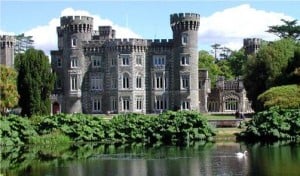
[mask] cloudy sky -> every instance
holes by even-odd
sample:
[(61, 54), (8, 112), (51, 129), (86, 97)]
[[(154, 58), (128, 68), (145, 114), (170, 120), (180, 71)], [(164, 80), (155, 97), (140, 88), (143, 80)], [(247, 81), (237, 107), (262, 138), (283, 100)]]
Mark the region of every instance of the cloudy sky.
[(265, 32), (268, 28), (268, 26), (281, 24), (280, 19), (300, 19), (300, 1), (294, 0), (283, 1), (277, 0), (266, 0), (262, 1), (258, 0), (247, 1), (243, 0), (190, 0), (182, 1), (174, 0), (156, 1), (145, 0), (141, 1), (127, 0), (109, 1), (89, 0), (85, 1), (79, 0), (72, 1), (68, 0), (54, 0), (50, 1), (46, 0), (0, 0), (0, 35), (7, 34), (13, 35), (23, 33), (33, 36), (36, 48), (44, 50), (48, 55), (50, 50), (57, 50), (57, 44), (56, 27), (60, 25), (60, 16), (73, 16), (78, 15), (93, 16), (95, 31), (99, 25), (111, 25), (117, 32), (115, 37), (120, 38), (172, 39), (172, 32), (169, 23), (169, 15), (173, 13), (188, 12), (200, 13), (201, 17), (199, 36), (199, 49), (210, 50), (212, 44), (217, 43), (235, 50), (241, 48), (243, 39), (256, 37), (268, 40), (277, 40), (276, 36)]

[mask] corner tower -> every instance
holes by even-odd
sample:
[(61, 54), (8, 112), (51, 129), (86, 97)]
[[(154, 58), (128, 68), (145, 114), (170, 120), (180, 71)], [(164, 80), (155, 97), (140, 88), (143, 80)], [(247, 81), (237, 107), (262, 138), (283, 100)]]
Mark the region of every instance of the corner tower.
[(61, 74), (57, 75), (59, 80), (61, 80), (63, 97), (62, 101), (62, 111), (68, 113), (82, 112), (82, 84), (84, 76), (87, 71), (88, 67), (85, 61), (84, 53), (82, 43), (84, 41), (89, 41), (92, 39), (93, 23), (93, 18), (84, 16), (65, 16), (60, 19), (61, 25), (57, 28), (58, 40), (58, 47), (61, 54), (57, 59), (60, 59), (61, 66), (60, 64), (61, 69), (57, 67), (57, 70), (61, 70)]
[(171, 88), (172, 92), (171, 105), (175, 109), (187, 109), (199, 111), (199, 95), (198, 58), (198, 31), (200, 24), (200, 15), (195, 13), (180, 13), (178, 14), (172, 14), (170, 17), (170, 23), (173, 33), (173, 53), (172, 72), (171, 81), (172, 85)]
[(14, 65), (14, 54), (15, 42), (15, 38), (14, 36), (2, 35), (4, 36), (0, 36), (0, 45), (1, 43), (0, 52), (0, 64), (4, 65), (8, 67), (13, 67)]

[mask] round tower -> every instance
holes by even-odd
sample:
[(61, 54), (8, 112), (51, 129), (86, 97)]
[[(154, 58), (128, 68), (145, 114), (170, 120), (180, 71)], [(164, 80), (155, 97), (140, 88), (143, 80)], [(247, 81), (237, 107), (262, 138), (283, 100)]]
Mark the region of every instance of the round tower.
[(0, 64), (2, 64), (8, 67), (13, 67), (14, 65), (14, 56), (15, 42), (16, 44), (15, 37), (13, 36), (4, 35), (2, 36), (1, 34), (0, 39), (1, 46), (0, 49)]
[(170, 17), (170, 23), (173, 33), (173, 61), (172, 66), (173, 70), (172, 87), (173, 92), (171, 101), (171, 105), (175, 109), (187, 109), (199, 111), (199, 96), (198, 59), (198, 31), (200, 24), (200, 15), (195, 13), (180, 13), (178, 14), (172, 14)]
[(66, 16), (61, 18), (61, 26), (57, 28), (58, 38), (58, 46), (59, 50), (62, 50), (62, 58), (63, 78), (60, 79), (63, 80), (64, 88), (63, 92), (64, 94), (64, 104), (62, 105), (64, 108), (64, 112), (71, 113), (77, 113), (82, 112), (82, 101), (81, 103), (82, 90), (81, 90), (83, 78), (87, 69), (86, 67), (84, 54), (83, 52), (82, 41), (90, 41), (92, 37), (93, 25), (93, 18), (84, 16)]

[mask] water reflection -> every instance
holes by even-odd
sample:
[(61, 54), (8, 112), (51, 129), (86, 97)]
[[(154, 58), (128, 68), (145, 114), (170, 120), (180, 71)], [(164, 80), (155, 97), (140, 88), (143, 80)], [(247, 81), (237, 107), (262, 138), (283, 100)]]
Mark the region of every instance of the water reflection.
[[(247, 144), (231, 142), (217, 143), (206, 143), (202, 142), (187, 146), (145, 146), (140, 144), (124, 145), (104, 145), (92, 143), (67, 146), (38, 146), (40, 147), (29, 146), (5, 148), (1, 148), (1, 154), (0, 173), (7, 175), (56, 176), (64, 175), (69, 176), (98, 175), (125, 176), (161, 175), (184, 176), (191, 175), (195, 176), (200, 175), (297, 175), (300, 171), (300, 148), (299, 144), (286, 143), (264, 144)], [(248, 156), (243, 158), (236, 158), (235, 152), (248, 150)]]

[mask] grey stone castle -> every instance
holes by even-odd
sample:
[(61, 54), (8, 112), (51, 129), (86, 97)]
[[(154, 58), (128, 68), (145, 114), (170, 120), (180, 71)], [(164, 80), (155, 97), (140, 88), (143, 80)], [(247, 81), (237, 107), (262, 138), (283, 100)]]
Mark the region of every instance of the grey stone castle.
[[(52, 98), (53, 113), (59, 112), (72, 113), (76, 112), (89, 113), (121, 113), (126, 112), (157, 113), (167, 110), (174, 110), (183, 109), (200, 111), (206, 109), (204, 103), (206, 102), (205, 97), (199, 88), (198, 49), (198, 29), (200, 25), (200, 15), (193, 13), (180, 13), (170, 15), (170, 23), (173, 33), (173, 39), (152, 40), (140, 39), (116, 39), (115, 36), (116, 31), (110, 26), (99, 26), (98, 31), (93, 31), (93, 18), (84, 16), (71, 16), (61, 17), (61, 25), (57, 27), (58, 41), (58, 50), (51, 51), (52, 65), (53, 70), (57, 75), (57, 81), (54, 94)], [(201, 84), (207, 84), (209, 81), (202, 81)]]

